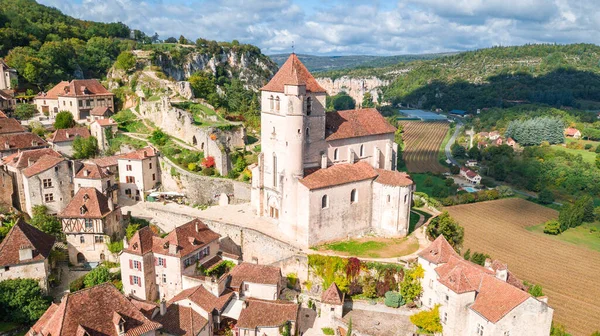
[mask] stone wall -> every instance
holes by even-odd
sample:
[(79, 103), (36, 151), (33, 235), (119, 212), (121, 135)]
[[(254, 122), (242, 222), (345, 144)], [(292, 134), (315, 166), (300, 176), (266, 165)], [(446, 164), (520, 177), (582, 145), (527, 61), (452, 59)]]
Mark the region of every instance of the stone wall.
[(13, 187), (13, 182), (12, 178), (9, 173), (4, 171), (5, 170), (0, 169), (0, 206), (3, 207), (8, 207), (6, 208), (12, 207)]
[(173, 107), (168, 97), (163, 97), (158, 101), (144, 101), (140, 103), (139, 110), (140, 114), (151, 121), (165, 132), (170, 135), (184, 141), (200, 151), (204, 152), (205, 157), (210, 156), (214, 156), (217, 170), (223, 175), (226, 175), (231, 167), (231, 163), (229, 159), (228, 153), (236, 147), (244, 147), (246, 134), (243, 126), (235, 126), (228, 130), (207, 126), (201, 126), (195, 125), (193, 117), (191, 113), (187, 111)]
[[(214, 205), (218, 204), (220, 195), (224, 193), (228, 196), (230, 204), (246, 202), (250, 201), (250, 184), (223, 178), (210, 177), (204, 176), (187, 171), (181, 168), (163, 156), (159, 158), (159, 162), (161, 169), (161, 180), (164, 191), (173, 191), (180, 192), (186, 195), (190, 203), (205, 205)], [(174, 177), (171, 173), (173, 169), (177, 172)]]
[(379, 88), (390, 84), (389, 80), (382, 80), (376, 77), (371, 77), (355, 78), (344, 76), (336, 79), (326, 78), (327, 77), (316, 78), (317, 82), (326, 90), (328, 94), (332, 96), (344, 91), (356, 101), (357, 107), (362, 103), (363, 96), (366, 92), (370, 92), (373, 97), (373, 101), (376, 103), (381, 93)]

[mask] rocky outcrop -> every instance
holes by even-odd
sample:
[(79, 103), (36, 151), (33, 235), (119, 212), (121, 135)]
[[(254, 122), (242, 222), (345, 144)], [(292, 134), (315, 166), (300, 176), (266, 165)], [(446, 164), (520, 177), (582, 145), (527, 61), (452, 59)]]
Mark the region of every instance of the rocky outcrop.
[(380, 88), (389, 84), (390, 80), (383, 80), (376, 77), (354, 77), (345, 76), (334, 79), (326, 77), (315, 78), (321, 86), (326, 90), (329, 95), (335, 95), (343, 91), (349, 95), (356, 101), (357, 105), (361, 103), (363, 99), (363, 95), (367, 92), (370, 92), (373, 97), (373, 101), (377, 102), (381, 94)]

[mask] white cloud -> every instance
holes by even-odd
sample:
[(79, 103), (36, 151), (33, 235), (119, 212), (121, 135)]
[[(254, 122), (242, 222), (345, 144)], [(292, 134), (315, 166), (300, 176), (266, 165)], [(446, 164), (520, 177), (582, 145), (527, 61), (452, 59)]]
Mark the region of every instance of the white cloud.
[(259, 46), (266, 53), (290, 52), (293, 40), (297, 52), (320, 54), (390, 54), (436, 52), (471, 49), (492, 46), (544, 42), (572, 43), (577, 42), (600, 43), (600, 16), (594, 0), (401, 0), (397, 2), (358, 0), (221, 0), (82, 0), (76, 3), (59, 0), (40, 0), (44, 4), (56, 7), (68, 14), (84, 19), (102, 21), (121, 21), (133, 28), (140, 29), (149, 34), (156, 32), (163, 38), (182, 34), (191, 39), (204, 38), (229, 41), (234, 39)]

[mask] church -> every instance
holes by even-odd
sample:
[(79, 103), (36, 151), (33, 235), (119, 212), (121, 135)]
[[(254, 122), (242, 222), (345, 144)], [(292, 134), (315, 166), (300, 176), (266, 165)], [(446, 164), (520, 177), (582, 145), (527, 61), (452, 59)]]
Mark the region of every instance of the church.
[(276, 223), (280, 230), (302, 246), (307, 247), (369, 233), (385, 236), (407, 236), (409, 227), (411, 203), (415, 185), (408, 174), (396, 171), (398, 147), (394, 140), (395, 128), (374, 108), (330, 112), (326, 112), (326, 92), (296, 56), (292, 54), (268, 84), (261, 89), (261, 151), (257, 165), (252, 168), (251, 202), (258, 215)]

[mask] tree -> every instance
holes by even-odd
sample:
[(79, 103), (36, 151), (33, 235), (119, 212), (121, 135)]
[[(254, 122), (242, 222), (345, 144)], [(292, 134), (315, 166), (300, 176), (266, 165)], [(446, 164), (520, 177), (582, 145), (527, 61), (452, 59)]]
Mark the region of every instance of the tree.
[(346, 110), (355, 109), (356, 103), (353, 98), (346, 93), (347, 92), (342, 91), (334, 96), (327, 96), (326, 101), (327, 111), (333, 111)]
[(122, 69), (123, 70), (128, 71), (134, 68), (136, 64), (136, 60), (134, 54), (128, 51), (122, 51), (117, 58), (115, 65), (118, 69)]
[(57, 129), (64, 129), (74, 127), (76, 123), (75, 122), (72, 113), (68, 111), (61, 111), (56, 115), (55, 119), (54, 128)]
[(594, 207), (594, 202), (592, 197), (588, 195), (585, 195), (578, 200), (579, 203), (580, 201), (580, 208), (581, 206), (583, 212), (583, 216), (582, 218), (583, 222), (594, 222), (595, 218)]
[(457, 143), (454, 143), (451, 147), (451, 153), (453, 157), (461, 159), (466, 157), (466, 149), (462, 146)]
[(36, 106), (32, 104), (20, 103), (22, 104), (17, 104), (14, 111), (14, 115), (17, 119), (22, 120), (26, 120), (32, 118), (37, 112)]
[(424, 185), (425, 187), (429, 187), (433, 186), (433, 181), (431, 177), (432, 176), (427, 176), (424, 181)]
[(0, 319), (8, 322), (29, 324), (39, 319), (50, 305), (51, 300), (44, 296), (37, 280), (29, 279), (14, 279), (0, 282)]
[(140, 229), (140, 225), (131, 223), (131, 224), (128, 225), (126, 229), (126, 236), (127, 240), (131, 239), (136, 232)]
[(406, 271), (403, 279), (400, 285), (400, 293), (403, 298), (408, 302), (413, 302), (420, 296), (422, 292), (422, 288), (420, 279), (424, 277), (424, 270), (419, 263), (411, 269)]
[[(595, 160), (595, 164), (596, 168), (600, 169), (600, 154), (597, 154)], [(600, 147), (599, 145), (598, 147)]]
[(545, 223), (544, 228), (544, 233), (553, 235), (557, 235), (561, 233), (561, 224), (556, 220), (550, 220)]
[(474, 146), (470, 148), (467, 153), (469, 157), (470, 158), (474, 160), (480, 161), (482, 157), (481, 153), (478, 147), (476, 146)]
[(169, 140), (169, 136), (161, 130), (157, 129), (152, 132), (150, 139), (149, 137), (149, 139), (151, 143), (158, 146), (162, 146), (166, 145), (167, 141)]
[(472, 262), (479, 265), (484, 266), (486, 259), (492, 258), (490, 256), (490, 255), (484, 253), (474, 252), (471, 257), (470, 260)]
[(85, 159), (89, 158), (94, 157), (98, 154), (99, 150), (97, 140), (93, 135), (87, 138), (79, 137), (81, 136), (76, 136), (73, 142), (73, 153), (74, 151), (73, 157), (76, 159)]
[(86, 288), (88, 288), (113, 280), (107, 267), (103, 266), (99, 266), (94, 269), (87, 274), (84, 278), (84, 283)]
[(440, 234), (444, 236), (449, 243), (455, 250), (459, 250), (462, 245), (464, 237), (464, 228), (457, 223), (453, 218), (452, 219), (446, 210), (443, 213), (436, 217), (432, 219), (427, 229), (427, 234), (433, 239), (437, 238)]
[(32, 217), (30, 221), (31, 225), (48, 234), (50, 234), (56, 237), (61, 237), (62, 233), (62, 226), (59, 220), (55, 216), (48, 214), (46, 206), (42, 205), (37, 205), (32, 208)]
[(164, 39), (164, 43), (176, 43), (179, 41), (174, 37), (170, 37), (165, 40)]
[(555, 199), (553, 194), (550, 190), (546, 189), (543, 189), (538, 195), (538, 199), (540, 203), (545, 204), (551, 204), (553, 203)]
[(373, 97), (370, 92), (365, 92), (363, 96), (362, 107), (365, 108), (371, 108), (375, 107), (375, 103), (373, 101)]
[(436, 304), (431, 310), (427, 311), (422, 311), (411, 316), (410, 315), (410, 320), (413, 324), (419, 328), (419, 333), (434, 334), (442, 333), (443, 329), (440, 319), (439, 312), (439, 304)]
[(528, 293), (533, 296), (535, 297), (539, 297), (544, 296), (542, 286), (540, 285), (535, 284), (531, 284), (528, 289)]
[(571, 334), (567, 333), (564, 326), (559, 324), (552, 323), (550, 334), (550, 336), (572, 336)]

